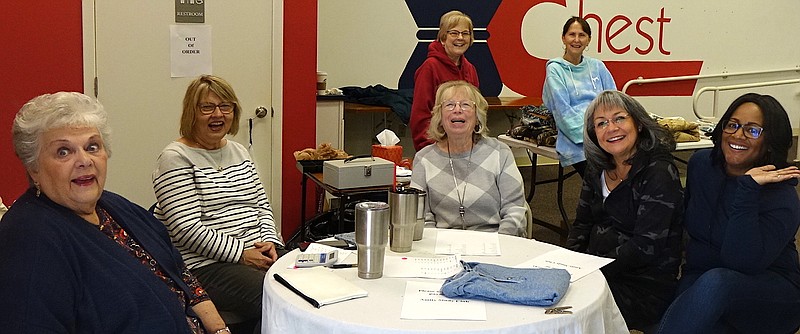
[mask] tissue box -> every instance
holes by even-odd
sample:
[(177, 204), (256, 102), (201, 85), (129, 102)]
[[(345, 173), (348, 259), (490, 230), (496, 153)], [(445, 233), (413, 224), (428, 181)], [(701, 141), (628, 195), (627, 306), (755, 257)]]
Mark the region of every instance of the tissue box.
[(395, 170), (395, 166), (393, 162), (377, 157), (366, 157), (350, 160), (339, 160), (325, 161), (323, 165), (323, 181), (327, 184), (339, 189), (359, 188), (363, 187), (384, 186), (389, 186), (393, 183)]
[(398, 145), (385, 146), (381, 145), (372, 145), (372, 155), (376, 157), (380, 157), (386, 159), (399, 165), (402, 159), (403, 147)]

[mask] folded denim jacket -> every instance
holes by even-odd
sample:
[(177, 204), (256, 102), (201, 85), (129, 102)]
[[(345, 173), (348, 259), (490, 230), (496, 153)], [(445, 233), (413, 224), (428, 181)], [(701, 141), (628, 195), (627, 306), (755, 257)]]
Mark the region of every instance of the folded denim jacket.
[(566, 292), (570, 282), (570, 275), (565, 269), (526, 269), (505, 267), (497, 265), (474, 262), (462, 262), (463, 270), (445, 281), (441, 288), (442, 295), (451, 298), (476, 299), (534, 306), (551, 306), (558, 303)]

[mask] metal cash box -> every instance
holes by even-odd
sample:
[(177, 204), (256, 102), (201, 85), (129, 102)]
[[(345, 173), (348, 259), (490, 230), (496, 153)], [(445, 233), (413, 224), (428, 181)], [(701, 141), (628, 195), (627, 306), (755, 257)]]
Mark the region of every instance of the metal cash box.
[(323, 181), (327, 184), (339, 189), (359, 188), (363, 187), (384, 186), (388, 186), (393, 183), (395, 171), (395, 166), (393, 162), (382, 158), (366, 156), (367, 157), (358, 156), (343, 160), (337, 160), (325, 161), (323, 165)]

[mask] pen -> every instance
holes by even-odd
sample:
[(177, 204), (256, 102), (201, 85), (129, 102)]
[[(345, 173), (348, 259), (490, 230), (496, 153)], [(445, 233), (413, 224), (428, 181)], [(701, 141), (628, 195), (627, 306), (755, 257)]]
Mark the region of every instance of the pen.
[(357, 264), (335, 264), (331, 266), (331, 269), (335, 269), (350, 268), (357, 267)]
[(273, 274), (273, 276), (276, 280), (278, 282), (285, 286), (292, 291), (310, 303), (313, 307), (319, 308), (322, 306), (319, 302), (312, 298), (308, 296), (293, 286), (281, 276), (277, 274)]

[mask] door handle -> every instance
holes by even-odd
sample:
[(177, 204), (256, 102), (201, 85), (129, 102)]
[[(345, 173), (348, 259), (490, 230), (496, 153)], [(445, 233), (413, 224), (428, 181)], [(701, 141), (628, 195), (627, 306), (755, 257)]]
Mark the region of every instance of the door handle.
[(255, 109), (255, 114), (258, 118), (262, 118), (266, 117), (268, 113), (268, 109), (267, 108), (263, 106), (260, 106)]

